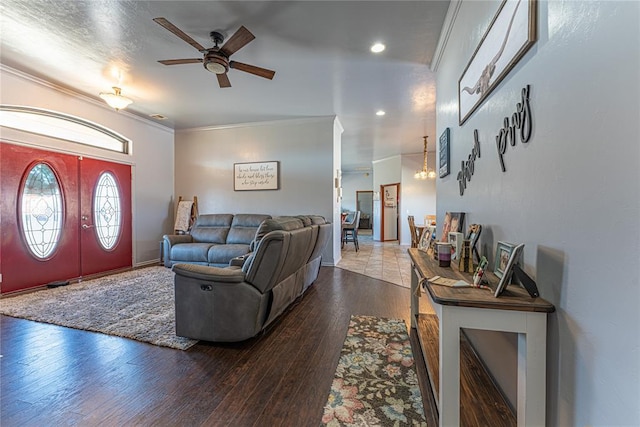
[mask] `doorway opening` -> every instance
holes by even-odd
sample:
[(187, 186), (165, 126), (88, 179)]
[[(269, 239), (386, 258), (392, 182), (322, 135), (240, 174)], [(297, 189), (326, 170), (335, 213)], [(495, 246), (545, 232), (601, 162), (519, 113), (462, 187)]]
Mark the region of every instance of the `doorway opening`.
[(373, 226), (373, 190), (363, 190), (361, 191), (356, 191), (356, 210), (359, 210), (361, 213), (359, 227), (359, 229), (370, 230)]

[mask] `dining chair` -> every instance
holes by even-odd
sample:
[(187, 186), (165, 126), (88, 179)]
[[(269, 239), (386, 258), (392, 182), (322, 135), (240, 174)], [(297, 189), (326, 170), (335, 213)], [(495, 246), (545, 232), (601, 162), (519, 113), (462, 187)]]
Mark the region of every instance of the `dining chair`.
[(361, 213), (360, 211), (356, 211), (352, 218), (352, 221), (348, 222), (349, 218), (348, 216), (346, 221), (342, 224), (342, 243), (341, 247), (344, 247), (344, 243), (353, 242), (357, 253), (359, 249), (358, 237), (358, 233), (359, 224)]

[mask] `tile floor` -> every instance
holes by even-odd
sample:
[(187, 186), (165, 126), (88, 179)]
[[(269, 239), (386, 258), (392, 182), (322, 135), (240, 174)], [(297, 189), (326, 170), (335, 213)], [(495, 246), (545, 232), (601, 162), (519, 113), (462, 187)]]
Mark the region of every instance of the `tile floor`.
[(358, 238), (360, 251), (356, 252), (353, 243), (345, 243), (342, 252), (342, 260), (338, 263), (337, 267), (355, 272), (378, 279), (384, 280), (403, 287), (410, 288), (410, 258), (407, 251), (409, 246), (403, 245), (399, 245), (397, 241), (391, 242), (381, 242), (373, 240), (371, 230), (359, 230)]

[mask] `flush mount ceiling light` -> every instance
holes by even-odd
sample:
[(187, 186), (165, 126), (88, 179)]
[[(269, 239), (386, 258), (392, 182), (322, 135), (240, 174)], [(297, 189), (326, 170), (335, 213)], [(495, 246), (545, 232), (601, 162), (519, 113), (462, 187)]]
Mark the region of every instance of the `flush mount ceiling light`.
[(107, 102), (106, 103), (117, 111), (125, 108), (133, 102), (132, 100), (126, 97), (121, 95), (121, 88), (117, 87), (113, 87), (114, 93), (108, 92), (110, 93), (103, 92), (98, 95)]
[(377, 116), (384, 116), (386, 114), (385, 111), (381, 110), (378, 110), (376, 113)]
[(386, 47), (383, 43), (378, 42), (374, 44), (373, 44), (370, 49), (372, 53), (380, 53), (384, 51)]
[(430, 179), (436, 179), (436, 172), (433, 170), (429, 170), (427, 164), (427, 136), (423, 136), (424, 141), (423, 162), (423, 166), (422, 170), (416, 171), (414, 178), (423, 180)]

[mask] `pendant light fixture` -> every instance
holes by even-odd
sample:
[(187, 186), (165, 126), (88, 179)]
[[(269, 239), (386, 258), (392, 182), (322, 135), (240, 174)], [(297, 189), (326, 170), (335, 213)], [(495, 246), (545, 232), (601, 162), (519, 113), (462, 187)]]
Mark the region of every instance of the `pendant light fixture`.
[(423, 136), (424, 141), (423, 162), (423, 166), (422, 170), (416, 171), (414, 178), (424, 180), (429, 179), (436, 179), (436, 172), (432, 169), (428, 169), (427, 162), (427, 136)]
[(114, 93), (108, 92), (110, 93), (103, 92), (98, 95), (107, 102), (106, 103), (117, 111), (125, 108), (133, 102), (132, 100), (126, 97), (121, 95), (121, 88), (113, 86)]

